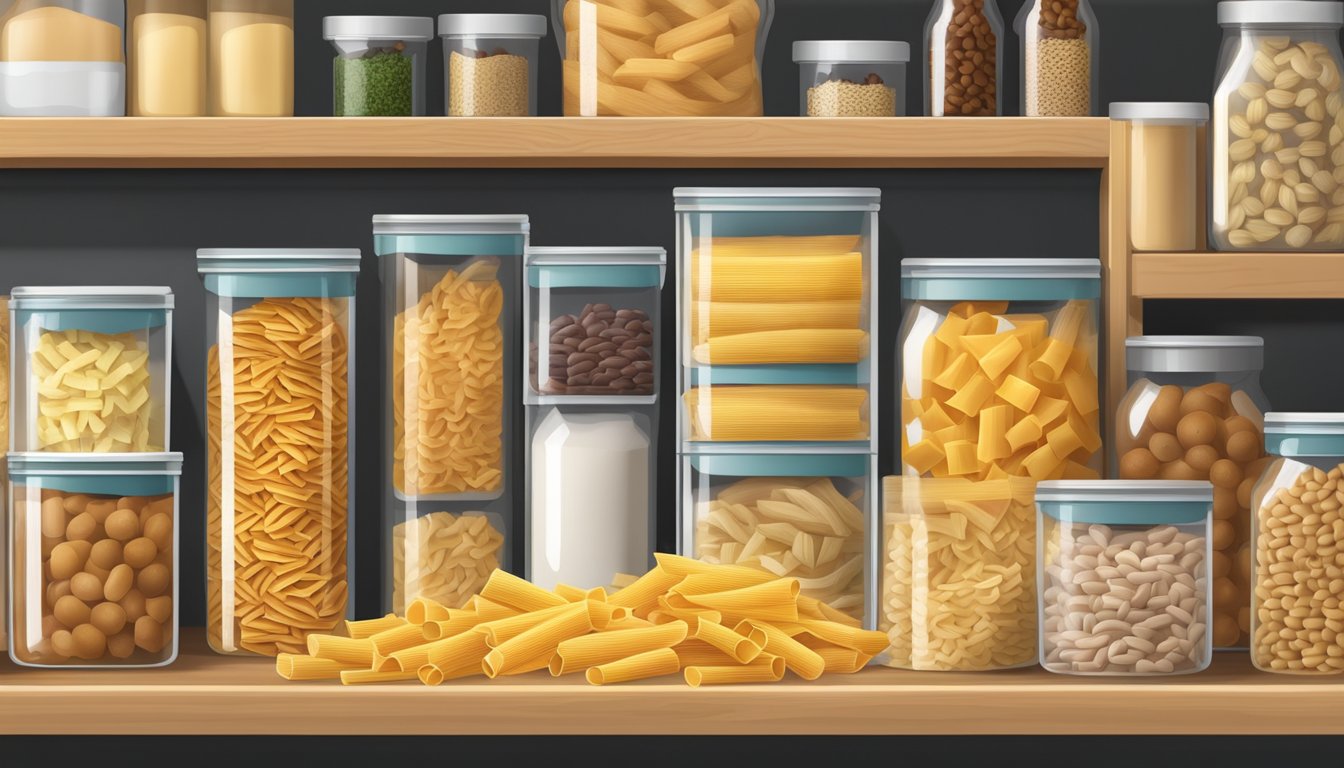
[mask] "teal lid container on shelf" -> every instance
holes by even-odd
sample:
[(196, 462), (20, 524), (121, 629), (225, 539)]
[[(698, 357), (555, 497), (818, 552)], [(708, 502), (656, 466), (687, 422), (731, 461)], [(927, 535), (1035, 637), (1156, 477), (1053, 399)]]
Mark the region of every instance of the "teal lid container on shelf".
[(1344, 413), (1306, 413), (1270, 412), (1265, 414), (1265, 449), (1267, 454), (1287, 458), (1327, 458), (1344, 460)]
[(197, 252), (198, 273), (202, 276), (207, 292), (228, 299), (266, 298), (348, 298), (354, 296), (362, 253), (357, 249), (202, 249)]
[(12, 395), (10, 408), (11, 440), (9, 450), (64, 452), (158, 452), (168, 445), (174, 295), (169, 288), (152, 286), (73, 286), (65, 287), (20, 287), (13, 289), (10, 302)]

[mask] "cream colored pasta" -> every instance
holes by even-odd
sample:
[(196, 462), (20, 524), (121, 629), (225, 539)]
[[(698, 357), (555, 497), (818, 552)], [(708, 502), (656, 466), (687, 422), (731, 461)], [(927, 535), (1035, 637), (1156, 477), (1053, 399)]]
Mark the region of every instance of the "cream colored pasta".
[(436, 512), (394, 526), (392, 537), (393, 577), (393, 610), (402, 613), (415, 598), (427, 598), (450, 608), (459, 608), (484, 586), (491, 573), (500, 567), (500, 551), (504, 543), (504, 535), (482, 514), (457, 515), (445, 512)]
[[(348, 475), (347, 410), (348, 347), (341, 306), (321, 298), (265, 299), (232, 315), (232, 332), (221, 342), (231, 346), (232, 386), (226, 393), (221, 377), (221, 347), (212, 348), (208, 356), (209, 484), (207, 536), (209, 642), (217, 651), (275, 655), (281, 652), (303, 654), (308, 634), (331, 632), (345, 617), (348, 589), (346, 569)], [(230, 442), (223, 443), (223, 409), (230, 407)], [(225, 451), (230, 452), (231, 475), (224, 475)]]
[(56, 452), (155, 452), (164, 450), (160, 439), (150, 427), (155, 406), (150, 393), (149, 352), (145, 343), (132, 333), (108, 335), (82, 330), (42, 331), (32, 358), (33, 384), (37, 392), (36, 436), (38, 449)]

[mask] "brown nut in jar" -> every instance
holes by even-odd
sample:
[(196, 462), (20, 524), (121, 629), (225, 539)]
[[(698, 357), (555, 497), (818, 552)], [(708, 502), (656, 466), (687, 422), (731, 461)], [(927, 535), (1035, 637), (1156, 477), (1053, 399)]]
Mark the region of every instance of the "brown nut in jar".
[(930, 114), (934, 116), (992, 116), (999, 113), (998, 89), (999, 61), (999, 42), (1003, 29), (995, 4), (984, 0), (944, 0), (940, 5), (935, 5), (929, 35)]
[[(653, 393), (653, 379), (635, 383), (632, 376), (625, 376), (623, 372), (637, 361), (652, 360), (654, 324), (643, 309), (616, 308), (604, 303), (590, 303), (577, 314), (563, 314), (550, 321), (549, 354), (546, 363), (542, 363), (536, 344), (531, 351), (532, 384), (540, 393), (550, 395), (577, 395), (616, 394), (645, 395)], [(567, 343), (579, 339), (574, 345)]]

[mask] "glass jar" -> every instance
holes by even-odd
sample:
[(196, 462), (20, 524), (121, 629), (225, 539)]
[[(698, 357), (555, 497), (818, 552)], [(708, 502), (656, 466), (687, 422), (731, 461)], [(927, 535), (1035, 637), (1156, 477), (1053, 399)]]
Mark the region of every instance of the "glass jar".
[(13, 289), (11, 303), (13, 394), (11, 399), (12, 447), (24, 451), (99, 453), (160, 452), (168, 445), (173, 295), (167, 287), (110, 287), (22, 287)]
[(978, 482), (957, 478), (931, 479), (888, 477), (884, 482), (879, 628), (888, 634), (891, 645), (880, 661), (895, 668), (931, 671), (980, 671), (1027, 666), (1035, 661), (1037, 650), (1034, 482), (1020, 477)]
[(445, 61), (445, 103), (448, 116), (506, 117), (535, 116), (537, 112), (537, 72), (540, 40), (547, 32), (546, 17), (539, 15), (515, 14), (445, 14), (438, 17), (439, 35), (443, 40)]
[(928, 48), (928, 57), (924, 63), (927, 114), (931, 116), (993, 116), (1003, 114), (999, 85), (1002, 80), (1001, 40), (1004, 34), (1004, 23), (994, 0), (939, 0), (935, 4), (926, 24), (925, 38)]
[(680, 328), (681, 442), (848, 442), (876, 453), (876, 431), (869, 427), (876, 414), (877, 217), (881, 190), (830, 188), (682, 188), (675, 190), (678, 221)]
[(209, 84), (210, 114), (214, 116), (257, 117), (286, 117), (294, 114), (294, 0), (209, 0)]
[(871, 517), (876, 498), (876, 455), (869, 453), (850, 453), (815, 445), (781, 449), (697, 447), (681, 457), (680, 550), (686, 556), (711, 563), (748, 566), (778, 577), (798, 577), (803, 598), (811, 598), (848, 619), (861, 619), (869, 629), (875, 624), (875, 576), (870, 555), (875, 544)]
[(207, 637), (212, 650), (225, 654), (305, 653), (308, 633), (333, 633), (353, 612), (349, 586), (353, 568), (353, 467), (351, 405), (354, 399), (354, 296), (360, 261), (359, 250), (207, 249), (197, 252), (197, 265), (206, 287), (207, 381), (206, 403), (208, 483), (206, 505), (207, 565)]
[(1218, 250), (1291, 251), (1332, 251), (1344, 246), (1344, 224), (1331, 214), (1344, 203), (1344, 189), (1335, 176), (1344, 177), (1344, 131), (1340, 113), (1344, 92), (1340, 74), (1344, 63), (1338, 36), (1344, 21), (1344, 4), (1333, 2), (1273, 2), (1254, 0), (1218, 3), (1218, 20), (1224, 31), (1213, 109), (1213, 134), (1211, 140), (1210, 241)]
[(330, 16), (323, 19), (323, 38), (332, 42), (338, 54), (333, 61), (333, 116), (423, 116), (425, 112), (425, 73), (429, 41), (435, 36), (433, 19), (426, 17), (376, 16)]
[(178, 493), (183, 454), (163, 453), (78, 455), (39, 453), (15, 453), (8, 456), (12, 518), (10, 532), (12, 575), (10, 627), (14, 630), (10, 658), (24, 667), (160, 667), (171, 663), (178, 653)]
[(162, 117), (195, 117), (207, 114), (207, 0), (128, 0), (129, 31), (127, 37), (128, 66), (127, 111), (131, 116)]
[(793, 46), (793, 60), (800, 65), (800, 115), (810, 117), (889, 117), (905, 114), (906, 67), (910, 57), (909, 44), (904, 42), (870, 41), (796, 41)]
[(126, 113), (124, 44), (125, 4), (122, 0), (0, 0), (0, 116), (121, 116)]
[(1063, 674), (1106, 676), (1147, 676), (1198, 673), (1211, 663), (1212, 642), (1208, 566), (1210, 559), (1212, 487), (1208, 482), (1158, 481), (1066, 481), (1041, 483), (1037, 489), (1041, 627), (1040, 664), (1048, 671)]
[(1195, 251), (1198, 247), (1202, 217), (1199, 211), (1199, 175), (1198, 170), (1199, 136), (1209, 117), (1208, 105), (1201, 103), (1175, 102), (1119, 102), (1110, 104), (1110, 119), (1129, 123), (1129, 182), (1130, 238), (1133, 249), (1143, 251)]
[(1263, 339), (1255, 337), (1207, 336), (1145, 336), (1126, 339), (1129, 390), (1121, 402), (1116, 417), (1115, 451), (1119, 478), (1130, 480), (1205, 480), (1213, 482), (1213, 521), (1211, 527), (1211, 568), (1213, 604), (1212, 642), (1218, 649), (1248, 646), (1250, 583), (1233, 565), (1249, 556), (1251, 491), (1268, 461), (1262, 454), (1264, 413), (1270, 407), (1258, 381), (1263, 367)]
[(1259, 670), (1293, 674), (1339, 674), (1344, 671), (1344, 536), (1344, 524), (1340, 518), (1340, 487), (1344, 472), (1344, 413), (1286, 413), (1270, 412), (1265, 416), (1265, 451), (1275, 457), (1260, 476), (1251, 499), (1255, 513), (1250, 551), (1235, 564), (1240, 572), (1253, 586), (1250, 612), (1251, 658)]
[(1029, 476), (1034, 479), (1099, 479), (1103, 461), (1098, 369), (1098, 336), (1101, 287), (1099, 261), (1092, 259), (905, 259), (902, 264), (903, 320), (899, 351), (903, 362), (900, 429), (904, 475), (915, 477), (958, 477), (977, 481)]
[(708, 0), (688, 3), (683, 0), (644, 0), (637, 7), (622, 0), (552, 0), (553, 19), (564, 62), (564, 115), (569, 116), (762, 116), (761, 68), (767, 35), (774, 15), (775, 0)]
[(1096, 17), (1088, 0), (1027, 0), (1016, 20), (1016, 30), (1021, 40), (1022, 92), (1021, 115), (1031, 117), (1066, 117), (1095, 115), (1099, 108), (1099, 35)]

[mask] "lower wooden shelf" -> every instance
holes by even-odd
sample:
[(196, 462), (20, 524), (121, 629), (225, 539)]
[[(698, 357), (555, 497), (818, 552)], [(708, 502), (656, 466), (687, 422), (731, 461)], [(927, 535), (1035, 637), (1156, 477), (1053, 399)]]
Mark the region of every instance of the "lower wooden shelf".
[(213, 656), (198, 629), (186, 633), (181, 659), (167, 669), (99, 672), (27, 670), (0, 662), (0, 735), (799, 735), (1344, 734), (1344, 679), (1317, 679), (1256, 673), (1243, 654), (1220, 654), (1206, 673), (1170, 679), (1116, 680), (1055, 676), (1035, 668), (996, 673), (918, 673), (881, 669), (808, 683), (793, 678), (776, 685), (690, 689), (674, 678), (607, 688), (586, 687), (577, 677), (556, 680), (539, 673), (499, 681), (469, 680), (428, 688), (412, 683), (347, 688), (333, 683), (286, 683), (275, 676), (271, 661)]

